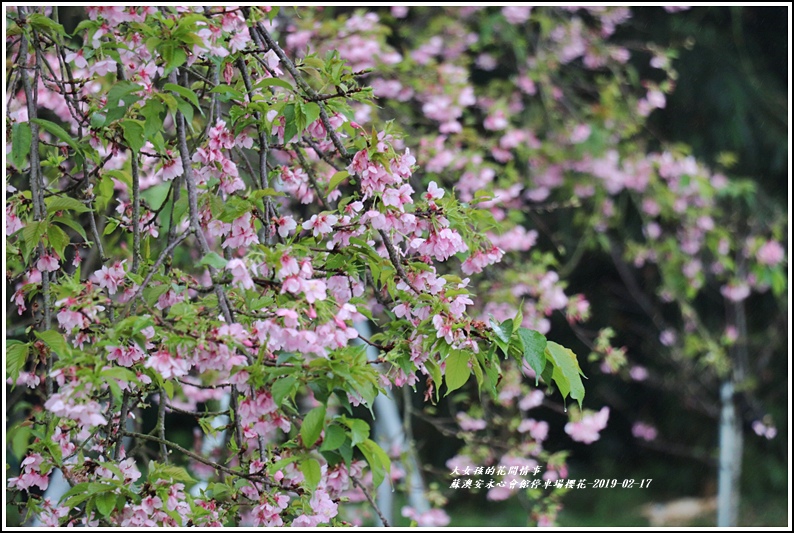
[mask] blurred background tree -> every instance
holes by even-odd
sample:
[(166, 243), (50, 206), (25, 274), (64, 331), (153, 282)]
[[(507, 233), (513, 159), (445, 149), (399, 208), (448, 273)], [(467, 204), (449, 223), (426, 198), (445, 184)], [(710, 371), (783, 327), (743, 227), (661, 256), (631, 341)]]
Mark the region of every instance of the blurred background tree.
[[(758, 199), (771, 208), (785, 211), (790, 195), (789, 158), (789, 62), (787, 41), (791, 11), (785, 7), (699, 7), (664, 17), (658, 8), (632, 8), (632, 19), (618, 31), (617, 39), (650, 41), (680, 49), (680, 54), (673, 64), (679, 75), (674, 93), (668, 95), (666, 107), (652, 113), (647, 127), (659, 141), (685, 143), (698, 160), (756, 182)], [(661, 502), (688, 496), (709, 497), (716, 492), (717, 396), (711, 395), (700, 408), (683, 402), (681, 396), (670, 393), (650, 397), (645, 384), (626, 383), (614, 378), (591, 390), (613, 408), (609, 429), (598, 443), (573, 449), (572, 457), (580, 459), (582, 472), (594, 472), (603, 477), (622, 476), (627, 470), (655, 480), (654, 498)], [(789, 374), (787, 349), (790, 332), (786, 312), (778, 314), (784, 320), (769, 324), (780, 303), (769, 294), (753, 295), (746, 303), (752, 342), (768, 348), (758, 376), (758, 401), (777, 426), (777, 437), (769, 440), (753, 433), (749, 423), (744, 424), (745, 434), (740, 525), (780, 525), (786, 522), (788, 476), (787, 455)], [(622, 333), (616, 343), (625, 345), (635, 360), (663, 372), (656, 356), (657, 339), (645, 337), (640, 309), (624, 306), (628, 299), (619, 276), (607, 259), (591, 258), (594, 269), (572, 286), (572, 291), (593, 289), (592, 276), (607, 280), (598, 296), (590, 294), (594, 315)], [(561, 525), (598, 525), (596, 517), (602, 517), (603, 525), (618, 525), (614, 520), (621, 515), (625, 525), (642, 523), (635, 499), (632, 513), (620, 514), (614, 512), (632, 501), (632, 495), (612, 493), (593, 499), (590, 494), (571, 493), (560, 519)], [(633, 419), (655, 420), (660, 435), (656, 441), (630, 440)], [(724, 317), (721, 301), (709, 302), (711, 313)], [(650, 66), (636, 64), (644, 78), (652, 76)], [(713, 512), (699, 524), (713, 526)], [(738, 215), (764, 216), (756, 210)]]

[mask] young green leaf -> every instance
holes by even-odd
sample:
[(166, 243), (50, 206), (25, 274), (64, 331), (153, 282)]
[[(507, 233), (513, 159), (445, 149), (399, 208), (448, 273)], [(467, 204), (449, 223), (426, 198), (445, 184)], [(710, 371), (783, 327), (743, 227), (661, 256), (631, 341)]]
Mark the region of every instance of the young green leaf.
[(305, 447), (308, 448), (312, 447), (319, 437), (322, 431), (324, 424), (326, 412), (326, 408), (323, 404), (311, 410), (304, 418), (300, 431), (301, 438)]
[(21, 169), (24, 164), (26, 158), (30, 152), (32, 137), (30, 126), (28, 122), (15, 123), (12, 127), (12, 148), (10, 160), (16, 168)]
[(6, 340), (6, 373), (13, 383), (15, 383), (19, 376), (20, 371), (24, 369), (29, 351), (29, 345), (16, 340)]
[(315, 490), (321, 479), (321, 468), (318, 462), (313, 458), (308, 458), (300, 463), (300, 469), (304, 476), (305, 482), (311, 490)]
[(579, 366), (576, 356), (571, 350), (549, 340), (546, 347), (546, 356), (553, 366), (552, 378), (557, 385), (564, 398), (569, 394), (575, 400), (577, 400), (581, 408), (585, 392), (584, 386), (579, 375), (584, 376)]
[(468, 365), (469, 359), (469, 355), (462, 351), (455, 350), (450, 353), (446, 360), (445, 371), (445, 376), (447, 387), (447, 395), (453, 391), (463, 386), (468, 381), (471, 372)]
[(546, 358), (545, 353), (547, 345), (547, 339), (539, 332), (522, 327), (518, 329), (518, 338), (520, 339), (523, 356), (525, 360), (536, 375), (536, 386), (546, 364)]

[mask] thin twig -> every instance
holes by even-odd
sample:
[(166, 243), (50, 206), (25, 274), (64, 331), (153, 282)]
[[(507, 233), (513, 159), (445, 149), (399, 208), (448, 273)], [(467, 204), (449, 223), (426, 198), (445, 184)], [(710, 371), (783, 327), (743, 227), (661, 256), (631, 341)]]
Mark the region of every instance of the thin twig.
[(399, 277), (417, 294), (421, 294), (419, 290), (412, 284), (402, 267), (399, 257), (390, 239), (384, 230), (380, 229), (378, 231), (382, 238), (390, 259), (396, 270)]
[(148, 285), (152, 278), (164, 261), (178, 245), (192, 233), (194, 233), (194, 229), (191, 227), (183, 233), (172, 242), (163, 250), (136, 292), (130, 300), (131, 302), (140, 297), (143, 293), (143, 291)]
[(359, 488), (365, 496), (368, 501), (375, 511), (382, 523), (384, 527), (391, 527), (388, 520), (385, 517), (379, 508), (376, 503), (368, 492), (358, 480), (352, 476), (348, 476), (355, 486)]
[(318, 184), (314, 170), (309, 164), (303, 155), (300, 148), (297, 146), (295, 152), (302, 166), (306, 171), (313, 189), (314, 188), (322, 206), (325, 210), (329, 210), (330, 208), (323, 193)]
[(166, 400), (165, 402), (166, 394), (164, 388), (161, 387), (159, 394), (159, 401), (157, 417), (157, 426), (158, 434), (161, 440), (160, 445), (161, 459), (164, 464), (168, 464), (168, 450), (165, 444), (165, 414)]

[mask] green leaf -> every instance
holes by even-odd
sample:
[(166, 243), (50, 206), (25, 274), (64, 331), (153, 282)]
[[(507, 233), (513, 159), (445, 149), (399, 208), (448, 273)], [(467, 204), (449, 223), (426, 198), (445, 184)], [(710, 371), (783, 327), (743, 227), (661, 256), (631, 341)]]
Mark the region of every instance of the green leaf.
[(109, 219), (103, 231), (103, 236), (111, 233), (119, 226), (119, 222), (117, 220), (113, 219)]
[(345, 431), (338, 424), (331, 424), (326, 428), (323, 442), (319, 449), (321, 451), (330, 451), (338, 449), (345, 441), (347, 437)]
[(190, 128), (192, 128), (193, 114), (193, 107), (186, 101), (180, 97), (174, 97), (175, 102), (178, 109), (183, 115), (185, 119), (186, 125)]
[(157, 300), (171, 288), (169, 284), (162, 284), (160, 285), (150, 286), (144, 289), (143, 296), (148, 305), (152, 306)]
[(17, 340), (6, 340), (6, 373), (11, 379), (14, 385), (19, 376), (20, 371), (24, 369), (29, 352), (29, 344), (21, 342)]
[(321, 479), (321, 468), (317, 460), (313, 458), (307, 458), (300, 465), (300, 469), (304, 476), (307, 485), (312, 491), (316, 488)]
[(320, 114), (320, 108), (318, 104), (313, 102), (310, 102), (302, 104), (302, 111), (305, 118), (305, 122), (307, 126), (312, 123), (319, 118)]
[(536, 373), (536, 387), (546, 363), (546, 358), (545, 354), (547, 343), (545, 336), (538, 332), (527, 328), (522, 327), (518, 329), (518, 337), (520, 340), (524, 358), (530, 367)]
[(573, 399), (578, 401), (581, 408), (585, 392), (584, 386), (579, 375), (584, 376), (578, 363), (576, 355), (569, 349), (562, 346), (552, 341), (548, 341), (545, 354), (548, 359), (553, 365), (552, 378), (556, 384), (565, 399), (569, 394)]
[(144, 135), (146, 139), (152, 139), (156, 133), (162, 131), (165, 107), (161, 101), (151, 98), (146, 103), (141, 109), (141, 115), (145, 117), (144, 130)]
[(26, 247), (28, 256), (37, 246), (41, 238), (46, 231), (47, 225), (46, 221), (36, 221), (27, 223), (25, 227), (22, 230), (22, 234)]
[(186, 62), (187, 56), (185, 52), (178, 44), (173, 41), (165, 41), (160, 44), (160, 52), (165, 62), (165, 69), (163, 75), (166, 76), (175, 68), (179, 67)]
[(425, 367), (428, 371), (433, 381), (436, 400), (438, 400), (439, 389), (440, 389), (442, 382), (442, 374), (439, 366), (436, 362), (429, 358), (425, 363)]
[(107, 118), (104, 114), (97, 112), (91, 114), (90, 121), (90, 126), (94, 129), (98, 129), (105, 125)]
[(229, 86), (229, 85), (222, 84), (213, 88), (210, 92), (215, 93), (222, 95), (221, 101), (227, 101), (230, 99), (235, 99), (239, 101), (245, 101), (245, 95), (238, 90)]
[(109, 367), (102, 370), (99, 375), (106, 380), (111, 379), (116, 379), (128, 383), (138, 383), (139, 381), (136, 373), (129, 369), (124, 367), (120, 367)]
[(160, 210), (168, 197), (171, 187), (171, 183), (161, 183), (159, 184), (141, 191), (141, 195), (148, 203), (151, 209), (155, 211)]
[(38, 118), (34, 118), (29, 121), (38, 125), (47, 131), (47, 132), (61, 140), (71, 147), (76, 152), (81, 152), (79, 145), (62, 127), (48, 120)]
[(48, 330), (40, 332), (35, 332), (36, 337), (46, 343), (57, 354), (62, 356), (68, 354), (68, 345), (62, 334), (54, 330)]
[(336, 189), (339, 184), (350, 176), (350, 173), (345, 170), (344, 171), (340, 171), (334, 174), (331, 178), (329, 182), (327, 192), (331, 192)]
[(64, 217), (54, 217), (51, 222), (62, 224), (70, 228), (80, 235), (84, 241), (87, 241), (87, 237), (84, 228), (72, 219)]
[[(108, 205), (114, 194), (114, 187), (113, 176), (108, 173), (104, 173), (99, 180), (97, 185), (96, 202), (96, 207), (98, 211), (102, 212)], [(129, 181), (131, 182), (131, 177)]]
[(201, 109), (198, 98), (194, 92), (190, 89), (176, 84), (171, 83), (167, 83), (163, 86), (163, 90), (175, 92), (184, 98), (185, 98), (197, 108), (201, 113)]
[(53, 213), (59, 211), (70, 210), (79, 213), (83, 213), (91, 210), (84, 204), (75, 198), (64, 196), (57, 196), (45, 199), (45, 203), (48, 213)]
[(296, 111), (296, 106), (293, 104), (286, 104), (281, 112), (285, 119), (284, 129), (284, 137), (285, 143), (289, 143), (297, 134), (299, 129), (298, 118)]
[(345, 422), (350, 429), (351, 445), (355, 446), (369, 438), (370, 428), (366, 421), (358, 419), (346, 419)]
[(106, 115), (104, 123), (108, 124), (124, 117), (128, 108), (141, 99), (140, 95), (134, 93), (138, 92), (143, 88), (141, 85), (125, 81), (121, 81), (114, 84), (112, 88), (108, 91), (107, 103), (105, 107)]
[(463, 351), (455, 350), (450, 353), (446, 360), (445, 371), (445, 376), (447, 387), (447, 395), (453, 391), (463, 386), (469, 379), (471, 372), (468, 365), (469, 355)]
[(249, 201), (243, 200), (237, 197), (231, 197), (224, 206), (223, 211), (217, 218), (223, 222), (230, 223), (239, 218), (244, 214), (252, 209), (252, 205)]
[(274, 403), (278, 406), (281, 406), (285, 398), (289, 396), (298, 380), (292, 376), (287, 376), (275, 381), (271, 387), (271, 392)]
[(107, 491), (100, 494), (95, 498), (95, 504), (97, 509), (103, 516), (108, 517), (115, 507), (116, 501), (116, 497), (115, 493)]
[(19, 169), (23, 167), (26, 158), (30, 152), (31, 147), (32, 137), (30, 126), (28, 122), (15, 123), (12, 127), (12, 149), (10, 158), (15, 167)]
[(501, 325), (497, 323), (495, 318), (491, 314), (490, 319), (490, 324), (496, 336), (495, 341), (504, 354), (507, 357), (512, 329), (512, 321), (506, 320)]
[(277, 191), (274, 189), (269, 187), (262, 189), (258, 189), (250, 193), (249, 198), (252, 199), (260, 199), (264, 197), (282, 197), (287, 195), (283, 192)]
[(27, 16), (27, 22), (34, 28), (52, 36), (57, 35), (63, 37), (67, 35), (62, 25), (56, 22), (50, 18), (42, 14), (36, 13), (32, 13)]
[(512, 331), (516, 332), (520, 328), (523, 321), (523, 314), (522, 310), (523, 306), (523, 299), (522, 302), (515, 317), (513, 318), (512, 323)]
[(370, 439), (368, 439), (357, 446), (364, 456), (370, 466), (372, 473), (373, 485), (377, 488), (383, 482), (386, 473), (390, 472), (390, 459), (380, 446)]
[(47, 230), (49, 244), (59, 257), (64, 257), (65, 248), (70, 242), (69, 236), (58, 226), (54, 225), (50, 225)]
[(301, 438), (305, 447), (308, 448), (312, 447), (319, 437), (322, 431), (325, 419), (326, 411), (325, 405), (321, 405), (311, 410), (304, 418), (300, 431)]
[(195, 481), (190, 475), (185, 468), (178, 466), (155, 463), (155, 466), (149, 476), (149, 480), (158, 479), (168, 480), (174, 482), (180, 482), (192, 484)]
[(133, 152), (138, 153), (145, 143), (143, 121), (127, 119), (121, 122), (122, 129), (124, 138), (130, 148)]
[(293, 90), (293, 86), (285, 80), (278, 78), (272, 77), (268, 77), (261, 80), (254, 85), (254, 89), (259, 89), (268, 86), (276, 86), (281, 87), (290, 91)]
[(228, 261), (222, 257), (215, 252), (210, 251), (198, 262), (197, 266), (203, 266), (205, 265), (213, 267), (217, 269), (221, 269), (225, 267)]
[(279, 460), (272, 464), (267, 467), (267, 473), (274, 474), (280, 470), (285, 466), (301, 459), (301, 455), (294, 455)]
[(7, 433), (6, 439), (11, 445), (11, 450), (15, 458), (19, 461), (23, 460), (28, 449), (32, 430), (29, 422), (25, 421), (21, 421)]

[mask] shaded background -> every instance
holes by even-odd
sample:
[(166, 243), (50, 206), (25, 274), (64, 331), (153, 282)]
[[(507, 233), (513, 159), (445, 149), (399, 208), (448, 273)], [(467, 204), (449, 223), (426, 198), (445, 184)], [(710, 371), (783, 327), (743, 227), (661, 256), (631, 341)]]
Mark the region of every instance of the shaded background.
[[(615, 40), (650, 41), (679, 48), (680, 54), (673, 64), (679, 75), (675, 91), (667, 97), (667, 107), (651, 114), (647, 130), (660, 142), (681, 142), (692, 147), (694, 157), (715, 169), (733, 160), (727, 174), (755, 181), (762, 206), (786, 212), (790, 195), (788, 118), (789, 10), (785, 7), (698, 7), (669, 16), (659, 8), (632, 8), (632, 19), (620, 27)], [(564, 499), (564, 508), (557, 519), (560, 526), (648, 526), (641, 509), (649, 502), (665, 503), (686, 497), (707, 498), (716, 495), (717, 471), (718, 418), (682, 395), (604, 375), (585, 363), (588, 402), (593, 410), (607, 404), (611, 409), (609, 422), (599, 441), (587, 446), (570, 441), (562, 431), (565, 418), (548, 413), (552, 429), (548, 443), (563, 443), (570, 449), (568, 478), (654, 479), (646, 491), (613, 489), (572, 491)], [(780, 526), (788, 523), (788, 460), (789, 320), (784, 312), (780, 323), (768, 323), (781, 304), (768, 294), (754, 295), (746, 302), (752, 342), (773, 344), (767, 365), (758, 376), (757, 400), (776, 425), (779, 434), (772, 440), (757, 436), (745, 422), (745, 433), (739, 526)], [(676, 379), (675, 368), (659, 361), (657, 332), (631, 298), (608, 257), (590, 254), (579, 263), (588, 267), (572, 277), (568, 293), (584, 292), (593, 307), (588, 329), (611, 326), (618, 332), (613, 345), (626, 346), (629, 359), (664, 377)], [(463, 498), (447, 508), (454, 525), (526, 524), (526, 511), (513, 499), (501, 503)], [(650, 421), (660, 430), (658, 439), (648, 442), (632, 437), (631, 428), (634, 420)], [(718, 317), (726, 316), (719, 295), (712, 300), (699, 303)], [(687, 525), (715, 526), (716, 513), (710, 511)], [(560, 342), (581, 354), (590, 351), (573, 336)], [(701, 402), (719, 409), (717, 388), (702, 395)], [(636, 64), (644, 79), (654, 79), (652, 70), (645, 62)], [(567, 330), (562, 322), (552, 329), (557, 333)], [(777, 331), (777, 339), (768, 337), (769, 330)]]

